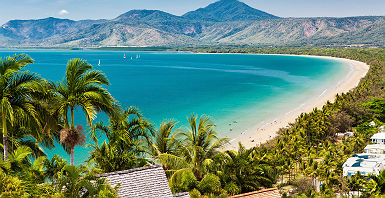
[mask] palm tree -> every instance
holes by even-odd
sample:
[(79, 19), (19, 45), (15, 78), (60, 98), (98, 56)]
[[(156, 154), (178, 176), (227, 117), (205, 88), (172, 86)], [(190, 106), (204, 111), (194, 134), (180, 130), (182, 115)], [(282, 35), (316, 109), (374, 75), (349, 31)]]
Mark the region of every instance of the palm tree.
[[(89, 163), (95, 162), (97, 168), (101, 169), (105, 172), (111, 172), (140, 167), (148, 164), (148, 160), (144, 158), (146, 152), (144, 148), (153, 134), (153, 128), (151, 123), (143, 117), (141, 113), (135, 107), (131, 107), (123, 111), (124, 110), (117, 110), (117, 114), (114, 118), (110, 118), (110, 122), (108, 126), (104, 126), (103, 123), (98, 123), (92, 127), (91, 136), (95, 143), (95, 145), (90, 145), (94, 150), (90, 152)], [(108, 142), (104, 141), (100, 147), (98, 144), (97, 131), (101, 131), (106, 135)]]
[(28, 156), (32, 153), (31, 149), (25, 146), (21, 146), (16, 149), (12, 152), (10, 152), (10, 157), (6, 160), (1, 160), (0, 162), (0, 166), (1, 172), (12, 175), (12, 174), (16, 174), (24, 170), (31, 165), (29, 161), (28, 160)]
[(46, 173), (47, 178), (51, 180), (52, 181), (55, 179), (57, 179), (57, 173), (61, 171), (67, 163), (67, 161), (57, 154), (56, 154), (51, 158), (53, 159), (49, 160), (48, 159), (44, 161), (44, 165), (46, 169), (45, 171)]
[(98, 178), (91, 173), (87, 168), (82, 166), (78, 167), (71, 165), (65, 165), (58, 175), (58, 178), (53, 183), (57, 191), (63, 193), (67, 197), (75, 198), (79, 197), (98, 197), (100, 192), (104, 191), (104, 193), (108, 192), (113, 198), (117, 196), (117, 187), (113, 188), (107, 182), (105, 178)]
[(19, 126), (26, 127), (31, 126), (39, 131), (41, 127), (36, 107), (36, 99), (44, 95), (43, 79), (36, 74), (23, 70), (27, 65), (33, 63), (33, 59), (26, 55), (22, 54), (20, 55), (16, 55), (12, 57), (7, 57), (0, 60), (0, 111), (3, 137), (4, 159), (8, 160), (8, 136), (11, 131), (7, 130), (13, 126)]
[(240, 142), (238, 152), (230, 150), (225, 151), (219, 154), (214, 158), (215, 164), (215, 169), (218, 174), (223, 182), (227, 185), (231, 185), (236, 186), (240, 188), (241, 193), (244, 193), (256, 190), (261, 187), (271, 187), (275, 181), (273, 173), (271, 166), (264, 161), (264, 155), (260, 156), (256, 148), (246, 149)]
[(385, 194), (385, 171), (381, 171), (379, 175), (378, 176), (372, 175), (368, 177), (373, 181), (374, 181), (375, 185), (374, 184), (372, 188), (373, 193), (376, 192), (381, 194)]
[(213, 158), (219, 153), (218, 149), (223, 146), (228, 142), (228, 138), (217, 138), (216, 133), (214, 130), (214, 124), (210, 121), (210, 117), (203, 115), (199, 118), (193, 113), (188, 119), (190, 128), (183, 132), (179, 134), (182, 139), (182, 146), (180, 155), (165, 153), (158, 155), (158, 158), (165, 168), (175, 176), (179, 175), (182, 172), (187, 170), (192, 171), (197, 179), (203, 179), (203, 174), (212, 163), (213, 165)]
[(178, 149), (178, 143), (179, 143), (174, 136), (177, 134), (172, 132), (176, 124), (176, 122), (170, 121), (167, 122), (162, 122), (159, 129), (155, 133), (152, 137), (149, 143), (150, 149), (150, 153), (151, 152), (153, 156), (158, 156), (159, 154), (166, 153), (172, 154), (173, 153)]
[[(112, 115), (114, 111), (114, 105), (115, 101), (108, 91), (100, 85), (109, 85), (109, 82), (105, 74), (99, 71), (93, 70), (93, 67), (84, 60), (78, 59), (73, 59), (68, 61), (64, 80), (56, 86), (51, 82), (51, 86), (56, 90), (59, 102), (57, 110), (63, 121), (65, 130), (61, 132), (70, 132), (75, 135), (73, 137), (84, 138), (75, 128), (74, 114), (75, 108), (79, 106), (86, 114), (88, 126), (92, 126), (92, 121), (96, 118), (96, 113), (102, 111), (110, 115)], [(83, 141), (72, 139), (70, 144), (63, 144), (71, 149), (71, 163), (73, 166), (74, 160), (74, 147)], [(68, 112), (70, 112), (70, 123), (68, 120)], [(68, 142), (66, 140), (62, 143)]]
[(71, 165), (75, 164), (74, 163), (74, 150), (75, 146), (82, 145), (84, 145), (86, 141), (86, 136), (82, 133), (83, 129), (84, 128), (80, 125), (79, 125), (74, 128), (65, 128), (60, 131), (60, 141), (62, 144), (67, 146), (71, 151)]

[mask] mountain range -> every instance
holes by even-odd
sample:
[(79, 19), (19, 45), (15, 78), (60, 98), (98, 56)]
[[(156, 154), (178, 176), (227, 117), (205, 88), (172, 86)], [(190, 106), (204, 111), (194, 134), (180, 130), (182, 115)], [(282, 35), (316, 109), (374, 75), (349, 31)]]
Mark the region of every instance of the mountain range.
[(251, 7), (237, 0), (221, 0), (203, 8), (178, 16), (157, 10), (131, 10), (113, 19), (89, 20), (76, 21), (67, 19), (49, 18), (33, 20), (11, 20), (0, 27), (0, 47), (98, 47), (121, 46), (190, 46), (223, 45), (277, 46), (293, 46), (297, 45), (332, 46), (366, 45), (375, 46), (385, 46), (385, 16), (371, 16), (336, 18), (327, 17), (309, 18), (282, 18)]

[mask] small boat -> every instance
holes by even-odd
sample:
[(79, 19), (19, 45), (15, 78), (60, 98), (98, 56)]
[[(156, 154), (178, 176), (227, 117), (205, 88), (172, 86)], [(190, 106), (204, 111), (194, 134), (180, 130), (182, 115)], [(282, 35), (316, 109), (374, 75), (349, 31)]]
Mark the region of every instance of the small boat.
[(131, 55), (131, 60), (133, 60), (133, 57)]
[(126, 57), (125, 53), (123, 58), (125, 59)]
[(101, 62), (99, 58), (98, 66), (102, 65), (101, 64)]
[(139, 57), (139, 55), (136, 55), (136, 59), (140, 58)]

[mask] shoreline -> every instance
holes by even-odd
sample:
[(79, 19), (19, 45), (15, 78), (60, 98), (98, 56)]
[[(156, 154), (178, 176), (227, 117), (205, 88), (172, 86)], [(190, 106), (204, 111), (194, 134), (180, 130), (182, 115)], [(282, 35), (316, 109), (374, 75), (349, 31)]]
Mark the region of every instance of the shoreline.
[(344, 66), (348, 66), (350, 70), (345, 77), (342, 78), (335, 86), (329, 87), (320, 95), (315, 97), (311, 97), (304, 103), (294, 109), (292, 109), (288, 112), (282, 112), (282, 115), (266, 122), (261, 127), (261, 123), (255, 124), (247, 128), (247, 132), (243, 132), (235, 138), (231, 139), (229, 145), (224, 148), (224, 150), (233, 149), (238, 149), (238, 143), (241, 142), (247, 149), (265, 143), (273, 138), (277, 137), (279, 129), (287, 127), (291, 123), (295, 122), (296, 118), (302, 113), (309, 113), (316, 107), (320, 110), (327, 101), (334, 102), (336, 94), (346, 93), (356, 87), (357, 87), (363, 77), (365, 77), (370, 68), (370, 66), (365, 63), (348, 59), (325, 56), (303, 55), (277, 54), (259, 54), (262, 55), (270, 55), (275, 56), (279, 55), (286, 56), (298, 56), (314, 58), (321, 58), (341, 62)]

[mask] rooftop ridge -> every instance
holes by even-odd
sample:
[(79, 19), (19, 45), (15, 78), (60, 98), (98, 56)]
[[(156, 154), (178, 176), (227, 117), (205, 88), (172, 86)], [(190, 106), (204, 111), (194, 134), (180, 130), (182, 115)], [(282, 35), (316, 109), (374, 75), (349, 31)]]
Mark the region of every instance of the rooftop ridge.
[(149, 166), (142, 167), (126, 170), (113, 172), (107, 173), (105, 173), (97, 175), (97, 177), (105, 177), (113, 175), (117, 175), (130, 173), (135, 172), (151, 169), (155, 169), (160, 168), (164, 169), (162, 167), (161, 165), (153, 165)]
[[(245, 197), (258, 194), (270, 192), (278, 191), (278, 188), (270, 188), (268, 189), (264, 189), (257, 191), (246, 193), (233, 196), (230, 197), (232, 198), (236, 198)], [(268, 196), (260, 196), (261, 197), (265, 197), (267, 198)], [(273, 196), (269, 196), (270, 197), (271, 197)]]
[(174, 198), (177, 197), (175, 198), (180, 197), (184, 197), (189, 196), (189, 192), (184, 192), (180, 193), (174, 194), (173, 195)]

